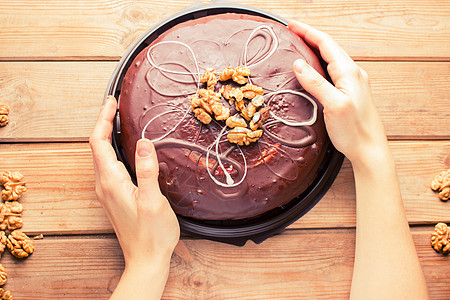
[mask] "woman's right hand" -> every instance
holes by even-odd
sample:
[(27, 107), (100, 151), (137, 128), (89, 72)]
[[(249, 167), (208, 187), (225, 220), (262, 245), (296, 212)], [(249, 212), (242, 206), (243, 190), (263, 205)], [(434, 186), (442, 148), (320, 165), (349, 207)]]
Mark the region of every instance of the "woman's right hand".
[(304, 61), (299, 58), (294, 64), (294, 71), (299, 82), (306, 90), (320, 101), (324, 107), (324, 119), (329, 136), (336, 149), (343, 153), (355, 165), (362, 160), (378, 154), (387, 150), (387, 141), (384, 129), (373, 100), (367, 73), (359, 67), (331, 37), (324, 33), (298, 21), (290, 21), (289, 29), (300, 36), (310, 46), (319, 50), (322, 57), (328, 64), (327, 70), (333, 82), (334, 86)]

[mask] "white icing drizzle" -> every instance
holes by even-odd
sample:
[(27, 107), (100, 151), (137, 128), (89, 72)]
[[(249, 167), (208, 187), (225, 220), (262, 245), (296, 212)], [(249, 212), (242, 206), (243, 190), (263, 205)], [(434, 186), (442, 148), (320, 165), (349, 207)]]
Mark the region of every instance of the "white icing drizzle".
[[(257, 27), (250, 33), (250, 34), (245, 45), (244, 50), (244, 66), (248, 68), (252, 68), (268, 59), (270, 56), (274, 54), (278, 47), (278, 39), (274, 32), (272, 28), (266, 25), (261, 25)], [(248, 46), (252, 38), (256, 33), (257, 32), (263, 29), (267, 29), (272, 36), (273, 37), (274, 45), (270, 52), (262, 59), (248, 66), (247, 63), (247, 52)]]
[[(270, 109), (270, 113), (271, 117), (281, 122), (286, 125), (295, 127), (302, 126), (308, 126), (312, 125), (316, 122), (317, 118), (317, 113), (318, 107), (315, 101), (305, 93), (299, 91), (289, 90), (279, 90), (281, 91), (277, 91), (266, 94), (264, 97), (268, 97), (270, 98), (275, 95), (280, 94), (289, 93), (297, 95), (303, 97), (309, 101), (313, 106), (313, 115), (310, 119), (310, 120), (302, 122), (296, 122), (287, 120), (275, 115)], [(270, 100), (269, 100), (267, 104), (269, 104)]]
[[(152, 66), (158, 70), (170, 73), (185, 75), (197, 75), (198, 79), (196, 83), (197, 83), (197, 90), (196, 92), (197, 94), (200, 87), (200, 78), (201, 74), (199, 68), (197, 59), (191, 47), (184, 43), (177, 41), (162, 41), (150, 47), (147, 52), (147, 59)], [(194, 60), (196, 69), (197, 69), (197, 73), (186, 72), (171, 70), (166, 69), (157, 65), (151, 58), (151, 50), (155, 47), (162, 44), (170, 44), (168, 43), (178, 44), (186, 47), (190, 52)], [(188, 114), (190, 110), (190, 106), (188, 108), (183, 116), (167, 133), (160, 137), (152, 140), (154, 142), (161, 140), (166, 137), (171, 133), (175, 131), (177, 127), (181, 124)], [(145, 132), (147, 128), (150, 124), (152, 122), (157, 118), (165, 114), (165, 112), (156, 116), (149, 121), (144, 127), (141, 133), (141, 137), (145, 139)]]
[[(175, 41), (162, 41), (150, 47), (146, 54), (148, 62), (155, 68), (163, 72), (185, 75), (197, 76), (197, 88), (196, 95), (200, 87), (200, 78), (203, 73), (200, 73), (198, 61), (191, 47), (183, 42)], [(250, 34), (244, 46), (244, 66), (248, 68), (252, 68), (266, 60), (275, 53), (279, 45), (278, 39), (272, 28), (266, 25), (262, 25), (255, 28)], [(163, 44), (170, 44), (168, 43), (177, 44), (186, 47), (192, 56), (197, 72), (187, 72), (171, 70), (165, 68), (157, 65), (153, 60), (151, 56), (151, 50), (157, 46)], [(235, 187), (241, 184), (246, 178), (248, 169), (245, 156), (241, 148), (237, 146), (243, 158), (244, 164), (244, 173), (242, 177), (238, 182), (234, 182), (231, 176), (225, 168), (220, 158), (219, 149), (220, 140), (225, 133), (227, 126), (224, 126), (221, 131), (216, 140), (208, 147), (206, 155), (206, 167), (209, 177), (218, 185), (224, 187)], [(250, 41), (256, 34), (260, 30), (267, 30), (272, 37), (274, 44), (266, 56), (252, 64), (247, 65), (247, 53)], [(306, 126), (314, 124), (317, 118), (317, 105), (313, 99), (304, 93), (292, 90), (281, 90), (266, 94), (264, 97), (270, 100), (266, 103), (269, 104), (271, 97), (278, 94), (289, 93), (301, 96), (308, 100), (313, 106), (313, 115), (310, 120), (303, 122), (297, 122), (286, 120), (276, 115), (270, 110), (270, 116), (288, 126)], [(215, 154), (219, 165), (222, 169), (226, 178), (226, 183), (218, 181), (211, 173), (209, 166), (209, 157), (213, 147), (215, 147)], [(153, 139), (152, 142), (160, 141), (166, 137), (178, 127), (186, 117), (190, 110), (190, 106), (186, 111), (181, 119), (166, 133), (163, 136)], [(141, 136), (145, 139), (145, 132), (150, 124), (156, 119), (166, 114), (182, 111), (179, 109), (174, 109), (160, 113), (147, 122), (142, 131)], [(248, 82), (251, 83), (250, 77)]]
[[(183, 110), (177, 109), (173, 109), (161, 113), (155, 116), (150, 120), (149, 120), (143, 128), (141, 135), (141, 138), (145, 138), (145, 132), (148, 126), (156, 119), (162, 116), (170, 113), (182, 111)], [(174, 126), (166, 133), (162, 136), (151, 140), (152, 142), (156, 142), (161, 140), (166, 137), (176, 129), (188, 114), (190, 110), (190, 108), (188, 108), (183, 116), (178, 123)]]
[[(200, 78), (201, 74), (199, 69), (198, 62), (194, 53), (191, 47), (188, 45), (182, 42), (176, 41), (163, 41), (158, 43), (157, 43), (149, 48), (147, 52), (147, 59), (152, 66), (161, 71), (167, 72), (170, 73), (184, 75), (197, 75), (198, 77), (198, 86), (200, 86)], [(170, 43), (174, 44), (178, 44), (183, 46), (187, 48), (190, 52), (192, 56), (195, 63), (195, 66), (197, 70), (197, 73), (187, 72), (177, 71), (173, 70), (169, 70), (159, 66), (152, 60), (151, 55), (151, 50), (157, 46), (161, 45), (162, 44), (170, 44)]]
[[(237, 144), (237, 146), (243, 158), (244, 164), (244, 173), (240, 181), (235, 184), (231, 176), (225, 168), (221, 161), (219, 153), (218, 147), (220, 140), (227, 128), (228, 127), (224, 126), (216, 140), (209, 146), (206, 155), (206, 168), (209, 175), (212, 180), (218, 185), (224, 187), (235, 187), (239, 185), (243, 182), (246, 177), (248, 168), (247, 169), (247, 164), (245, 156), (241, 149)], [(209, 155), (211, 151), (213, 146), (215, 146), (215, 150), (217, 161), (219, 165), (222, 169), (226, 178), (226, 184), (219, 181), (212, 175), (209, 166)]]

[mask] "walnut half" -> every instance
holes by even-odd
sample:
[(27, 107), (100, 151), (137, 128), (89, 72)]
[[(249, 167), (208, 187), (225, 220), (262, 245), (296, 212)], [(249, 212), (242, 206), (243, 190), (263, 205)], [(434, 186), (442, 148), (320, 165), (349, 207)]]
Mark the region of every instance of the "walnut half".
[(262, 135), (263, 131), (259, 130), (253, 131), (247, 128), (241, 127), (235, 127), (228, 133), (227, 137), (230, 143), (235, 143), (241, 146), (245, 145), (247, 146), (251, 144), (249, 143), (256, 142)]
[(214, 68), (207, 68), (202, 75), (200, 79), (200, 82), (204, 82), (207, 83), (207, 88), (208, 90), (212, 90), (214, 91), (215, 86), (217, 83), (217, 74)]
[(443, 252), (441, 253), (448, 254), (450, 251), (450, 239), (449, 237), (450, 231), (448, 227), (445, 223), (439, 223), (435, 225), (435, 229), (433, 233), (431, 235), (431, 244), (434, 249), (438, 252)]
[(31, 254), (32, 254), (34, 250), (34, 246), (33, 242), (26, 234), (19, 230), (15, 230), (8, 236), (7, 243), (7, 247), (9, 251), (10, 251), (12, 255), (18, 258), (23, 258), (27, 257)]
[(9, 120), (8, 113), (9, 115), (9, 108), (8, 106), (4, 104), (0, 104), (0, 127), (6, 126), (8, 124)]
[(18, 172), (14, 172), (6, 171), (4, 172), (0, 172), (0, 185), (3, 185), (4, 189), (1, 193), (2, 199), (6, 201), (14, 201), (19, 199), (22, 193), (26, 191), (25, 182), (22, 181), (24, 176)]
[(10, 291), (9, 290), (5, 292), (3, 288), (0, 288), (0, 299), (5, 300), (13, 300), (13, 298)]
[(6, 247), (7, 239), (7, 237), (4, 231), (0, 231), (0, 258), (2, 254), (3, 254)]
[[(0, 203), (0, 230), (13, 230), (21, 228), (23, 225), (23, 221), (21, 217), (21, 214), (23, 210), (23, 205), (16, 201), (11, 201), (4, 203)], [(0, 243), (2, 237), (0, 231)]]
[(249, 68), (242, 66), (237, 66), (239, 67), (231, 68), (233, 67), (228, 67), (223, 70), (219, 76), (219, 80), (222, 81), (226, 81), (230, 79), (231, 79), (235, 82), (241, 85), (246, 83), (248, 82), (248, 78), (246, 77), (250, 76), (251, 72)]
[(5, 269), (1, 263), (0, 265), (0, 286), (4, 285), (6, 283), (7, 279), (7, 274)]
[(439, 197), (442, 201), (446, 201), (449, 200), (450, 196), (450, 169), (443, 171), (441, 173), (435, 177), (431, 183), (431, 189), (435, 191), (439, 191)]

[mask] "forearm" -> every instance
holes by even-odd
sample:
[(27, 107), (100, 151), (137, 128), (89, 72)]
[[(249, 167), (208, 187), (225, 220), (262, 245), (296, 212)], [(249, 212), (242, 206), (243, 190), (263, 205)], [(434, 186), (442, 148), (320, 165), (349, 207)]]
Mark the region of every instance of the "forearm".
[(168, 277), (170, 264), (170, 258), (166, 258), (150, 264), (139, 263), (127, 265), (117, 286), (113, 294), (110, 299), (160, 299), (164, 290), (166, 282)]
[(425, 281), (416, 252), (404, 210), (393, 158), (387, 146), (382, 145), (379, 149), (372, 149), (365, 158), (353, 163), (356, 187), (357, 216), (355, 261), (351, 294), (353, 299), (386, 299), (390, 298), (401, 299), (427, 299), (428, 295)]

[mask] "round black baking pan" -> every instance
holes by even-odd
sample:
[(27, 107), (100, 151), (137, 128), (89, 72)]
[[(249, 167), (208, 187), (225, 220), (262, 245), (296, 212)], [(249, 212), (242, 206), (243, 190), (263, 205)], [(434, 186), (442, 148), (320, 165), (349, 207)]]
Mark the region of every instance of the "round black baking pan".
[[(279, 232), (297, 220), (315, 206), (328, 190), (338, 173), (342, 164), (344, 156), (335, 149), (330, 142), (324, 158), (318, 170), (318, 175), (309, 188), (286, 205), (274, 209), (262, 215), (252, 218), (240, 220), (199, 220), (177, 215), (182, 232), (193, 236), (241, 246), (249, 240), (259, 243)], [(287, 20), (267, 11), (244, 5), (230, 2), (218, 1), (212, 1), (208, 3), (195, 3), (157, 24), (144, 33), (130, 48), (124, 55), (111, 76), (105, 95), (114, 95), (118, 100), (121, 92), (122, 80), (135, 57), (161, 34), (171, 28), (176, 24), (210, 15), (226, 13), (237, 13), (261, 16), (287, 25)], [(135, 183), (136, 179), (134, 171), (129, 166), (120, 141), (120, 116), (117, 110), (113, 126), (112, 143), (119, 160), (123, 162)], [(321, 60), (324, 71), (326, 72), (326, 63)], [(327, 73), (327, 79), (331, 82)]]

